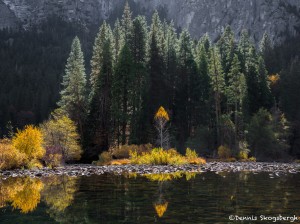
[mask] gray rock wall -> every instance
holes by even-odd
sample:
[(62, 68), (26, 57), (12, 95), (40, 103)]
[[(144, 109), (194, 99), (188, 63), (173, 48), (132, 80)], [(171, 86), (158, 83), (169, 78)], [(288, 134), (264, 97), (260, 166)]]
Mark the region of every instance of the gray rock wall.
[(0, 2), (0, 29), (9, 28), (16, 28), (18, 25), (18, 20), (13, 12), (1, 1)]
[[(243, 29), (248, 29), (255, 40), (258, 41), (266, 30), (275, 42), (280, 42), (285, 38), (287, 34), (294, 35), (297, 33), (297, 27), (300, 27), (300, 0), (132, 0), (138, 5), (141, 10), (150, 13), (156, 9), (162, 10), (166, 12), (168, 18), (174, 20), (175, 24), (179, 27), (188, 29), (194, 37), (199, 37), (208, 32), (212, 39), (217, 38), (227, 24), (231, 25), (237, 35)], [(21, 24), (22, 23), (24, 28), (28, 27), (31, 22), (38, 22), (52, 14), (56, 14), (63, 17), (64, 19), (72, 21), (76, 20), (83, 24), (92, 23), (96, 23), (103, 19), (107, 19), (116, 7), (123, 7), (125, 0), (0, 0), (0, 28), (6, 25), (15, 23), (12, 15), (8, 11), (8, 7)]]

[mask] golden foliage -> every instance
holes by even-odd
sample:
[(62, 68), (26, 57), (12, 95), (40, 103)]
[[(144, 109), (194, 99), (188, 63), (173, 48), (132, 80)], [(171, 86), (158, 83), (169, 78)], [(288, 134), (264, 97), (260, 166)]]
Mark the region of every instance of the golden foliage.
[(151, 181), (156, 182), (164, 182), (173, 180), (178, 179), (179, 179), (185, 176), (186, 180), (188, 181), (195, 178), (197, 174), (196, 172), (190, 172), (180, 171), (176, 171), (178, 172), (166, 173), (162, 173), (146, 174), (142, 174), (142, 175)]
[(24, 153), (25, 153), (29, 160), (29, 161), (35, 159), (40, 159), (44, 156), (45, 152), (45, 150), (42, 145), (43, 145), (43, 136), (39, 128), (35, 127), (31, 125), (27, 125), (29, 126), (25, 126), (24, 130), (18, 130), (17, 134), (13, 137), (12, 142), (13, 147), (15, 147), (19, 152)]
[(23, 189), (23, 185), (22, 184), (19, 180), (19, 178), (16, 179), (11, 178), (4, 180), (0, 180), (0, 208), (3, 207), (4, 207), (10, 202), (12, 197), (16, 194), (16, 192), (20, 191)]
[(164, 119), (168, 121), (169, 121), (169, 116), (167, 112), (164, 108), (164, 107), (161, 106), (155, 115), (155, 119)]
[(32, 211), (36, 208), (40, 201), (41, 196), (40, 192), (43, 188), (43, 184), (40, 180), (36, 179), (31, 179), (27, 178), (25, 181), (25, 184), (23, 189), (15, 194), (12, 198), (12, 206), (16, 209), (20, 209), (22, 213), (27, 213)]
[(243, 150), (241, 150), (238, 155), (238, 159), (243, 160), (247, 160), (248, 158), (248, 152)]
[(109, 165), (125, 165), (130, 164), (130, 160), (128, 159), (119, 159), (117, 160), (111, 160), (113, 161), (109, 162)]
[(135, 151), (139, 154), (141, 154), (144, 152), (150, 152), (152, 148), (152, 145), (150, 144), (145, 144), (141, 145), (122, 145), (114, 147), (111, 147), (109, 150), (114, 158), (121, 159), (127, 158), (126, 159), (130, 157), (130, 151)]
[(186, 180), (188, 181), (195, 178), (197, 174), (196, 172), (185, 172)]
[(268, 78), (271, 83), (271, 85), (273, 85), (278, 84), (276, 83), (280, 80), (280, 76), (277, 74), (272, 74), (271, 76), (270, 74)]
[(195, 150), (190, 150), (192, 149), (188, 148), (187, 147), (185, 155), (187, 159), (194, 159), (198, 158), (198, 155)]
[(27, 213), (32, 211), (36, 208), (40, 201), (41, 197), (40, 193), (43, 188), (43, 183), (38, 179), (32, 179), (28, 177), (26, 178), (10, 178), (4, 181), (0, 185), (0, 207), (6, 205), (10, 203), (14, 209), (20, 209), (22, 213)]
[(167, 173), (162, 173), (146, 174), (141, 175), (144, 176), (151, 181), (158, 182), (163, 182), (170, 181), (175, 179), (179, 179), (183, 177), (184, 172), (178, 171), (179, 172)]
[(35, 209), (42, 199), (48, 205), (50, 210), (57, 212), (62, 212), (70, 205), (71, 205), (74, 199), (74, 194), (78, 188), (76, 187), (77, 181), (77, 177), (57, 176), (51, 176), (43, 179), (43, 183), (40, 179), (25, 177), (27, 178), (9, 178), (5, 180), (0, 180), (0, 208), (5, 206), (10, 205), (15, 209), (19, 209), (22, 213), (26, 213), (31, 212)]
[(152, 152), (144, 153), (140, 154), (139, 156), (137, 152), (131, 151), (130, 154), (131, 158), (130, 159), (132, 164), (139, 164), (160, 165), (173, 165), (194, 164), (202, 164), (206, 163), (205, 159), (201, 158), (198, 158), (198, 156), (196, 152), (189, 149), (188, 149), (185, 157), (180, 154), (174, 149), (165, 150), (161, 148), (156, 148), (151, 151)]
[(134, 164), (140, 164), (159, 165), (177, 165), (186, 164), (187, 162), (184, 156), (180, 155), (179, 153), (174, 150), (165, 150), (161, 148), (156, 148), (151, 151), (152, 152), (146, 153), (142, 153), (142, 155), (138, 155), (135, 151), (130, 153), (131, 159), (131, 163)]
[(256, 158), (254, 157), (250, 157), (248, 160), (252, 162), (256, 162)]
[(218, 147), (218, 154), (219, 158), (223, 159), (227, 159), (230, 158), (231, 155), (231, 151), (229, 147), (228, 146), (224, 146), (222, 145)]
[(162, 204), (154, 204), (154, 207), (156, 212), (158, 216), (159, 217), (161, 218), (164, 214), (166, 211), (168, 206), (168, 202), (166, 202)]
[(188, 148), (187, 147), (185, 155), (186, 159), (189, 164), (194, 164), (198, 165), (201, 164), (205, 164), (206, 162), (206, 160), (204, 158), (198, 157), (198, 155), (195, 150), (190, 150), (192, 149)]
[(25, 153), (20, 152), (14, 147), (13, 146), (10, 140), (6, 139), (2, 139), (4, 140), (0, 140), (0, 170), (9, 169), (18, 168), (24, 165), (25, 165), (26, 155)]
[(96, 165), (105, 165), (112, 161), (112, 156), (110, 152), (106, 151), (102, 152), (99, 156), (99, 159), (96, 163)]
[[(45, 141), (44, 145), (46, 149), (58, 148), (61, 151), (58, 153), (53, 153), (49, 152), (49, 154), (61, 154), (64, 160), (67, 161), (79, 160), (81, 158), (82, 150), (79, 141), (80, 138), (75, 124), (69, 117), (58, 110), (51, 114), (52, 118), (41, 125), (41, 129), (44, 136), (44, 141)], [(54, 158), (58, 160), (58, 157)]]

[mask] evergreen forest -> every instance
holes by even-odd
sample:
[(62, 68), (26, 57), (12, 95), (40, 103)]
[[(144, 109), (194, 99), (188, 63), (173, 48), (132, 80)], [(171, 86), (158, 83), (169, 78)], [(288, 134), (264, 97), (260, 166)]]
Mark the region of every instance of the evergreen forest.
[(300, 157), (300, 46), (299, 37), (287, 37), (287, 41), (275, 46), (266, 32), (259, 43), (254, 43), (250, 30), (241, 30), (237, 37), (229, 26), (225, 27), (217, 40), (213, 40), (206, 34), (199, 39), (192, 38), (187, 30), (176, 28), (173, 22), (167, 20), (156, 10), (150, 19), (140, 15), (134, 16), (128, 4), (126, 4), (122, 16), (114, 21), (103, 21), (99, 27), (84, 28), (78, 24), (69, 23), (57, 18), (52, 18), (27, 31), (5, 30), (0, 31), (0, 136), (5, 137), (26, 125), (43, 123), (56, 108), (62, 111), (77, 125), (78, 139), (84, 151), (83, 161), (97, 160), (100, 153), (114, 147), (125, 145), (140, 145), (147, 144), (158, 145), (154, 116), (161, 106), (167, 111), (168, 117), (163, 148), (175, 148), (180, 152), (184, 152), (186, 148), (191, 148), (203, 157), (216, 157), (218, 148), (222, 147), (233, 155), (246, 153), (260, 160), (281, 160)]

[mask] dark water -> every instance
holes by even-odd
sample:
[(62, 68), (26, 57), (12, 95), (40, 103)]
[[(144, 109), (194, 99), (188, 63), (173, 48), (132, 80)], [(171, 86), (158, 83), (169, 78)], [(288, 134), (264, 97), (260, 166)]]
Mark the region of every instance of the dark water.
[[(279, 176), (264, 173), (258, 174), (244, 173), (205, 173), (196, 175), (176, 173), (171, 175), (137, 176), (133, 174), (120, 176), (108, 175), (72, 178), (68, 177), (52, 177), (40, 179), (20, 178), (12, 178), (0, 181), (0, 223), (13, 224), (29, 223), (33, 224), (38, 223), (124, 223), (168, 223), (172, 224), (183, 223), (272, 223), (272, 221), (260, 221), (260, 215), (271, 216), (294, 216), (300, 216), (300, 174), (290, 174)], [(229, 215), (248, 216), (257, 216), (258, 221), (229, 221)], [(289, 221), (277, 221), (277, 223), (292, 223)]]

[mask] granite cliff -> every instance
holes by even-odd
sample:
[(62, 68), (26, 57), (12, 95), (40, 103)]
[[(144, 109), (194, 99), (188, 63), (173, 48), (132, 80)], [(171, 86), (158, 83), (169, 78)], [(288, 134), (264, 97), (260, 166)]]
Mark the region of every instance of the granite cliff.
[[(156, 9), (163, 13), (168, 19), (172, 19), (178, 27), (187, 28), (194, 37), (198, 37), (208, 32), (213, 39), (217, 38), (220, 33), (227, 24), (231, 25), (237, 35), (243, 29), (248, 29), (257, 42), (266, 30), (275, 42), (280, 42), (285, 39), (287, 35), (294, 35), (299, 32), (300, 22), (300, 0), (131, 0), (130, 3), (138, 13), (150, 15)], [(25, 29), (29, 29), (31, 24), (37, 23), (46, 18), (52, 15), (57, 15), (68, 21), (77, 21), (83, 24), (97, 24), (104, 19), (109, 19), (113, 13), (120, 12), (124, 5), (125, 0), (59, 0), (55, 1), (49, 0), (0, 0), (0, 29), (6, 27), (15, 27), (20, 25)]]

